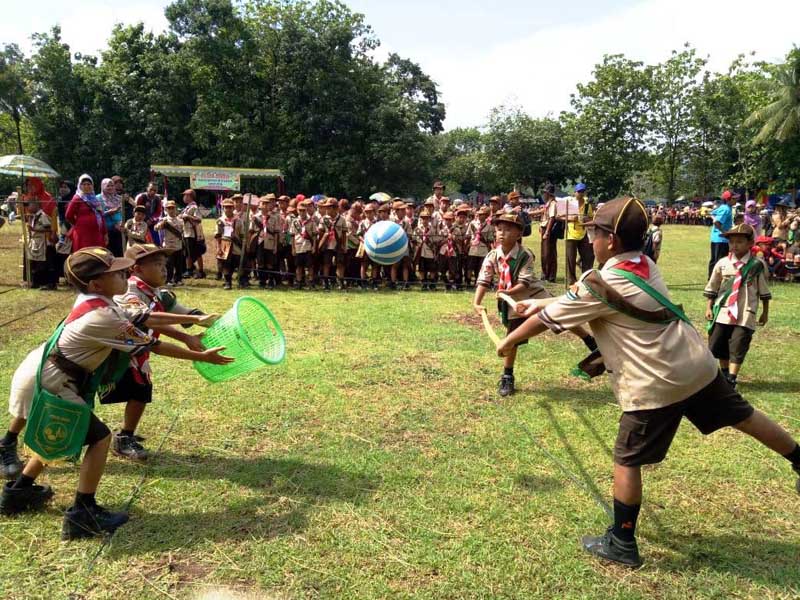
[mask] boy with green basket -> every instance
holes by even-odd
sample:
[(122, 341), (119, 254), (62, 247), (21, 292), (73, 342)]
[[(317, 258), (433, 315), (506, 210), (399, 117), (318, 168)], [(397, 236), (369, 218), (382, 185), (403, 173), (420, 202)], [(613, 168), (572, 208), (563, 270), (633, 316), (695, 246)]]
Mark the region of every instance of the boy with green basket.
[[(709, 333), (709, 347), (714, 357), (718, 359), (723, 374), (735, 388), (738, 374), (748, 351), (757, 323), (762, 326), (767, 325), (771, 295), (768, 285), (766, 265), (758, 258), (752, 255), (750, 250), (754, 243), (755, 231), (749, 224), (741, 223), (721, 235), (729, 240), (730, 253), (715, 264), (704, 292), (707, 302), (706, 316)], [(759, 299), (762, 303), (762, 315), (756, 321)]]
[(751, 436), (788, 460), (796, 473), (800, 476), (800, 446), (783, 428), (755, 409), (736, 392), (720, 372), (713, 356), (680, 307), (670, 301), (669, 294), (657, 266), (641, 252), (649, 221), (644, 206), (635, 198), (619, 198), (603, 205), (586, 225), (601, 269), (586, 271), (569, 293), (542, 309), (529, 300), (518, 301), (517, 311), (529, 318), (498, 344), (498, 355), (505, 356), (512, 352), (517, 344), (549, 329), (557, 334), (588, 322), (604, 359), (614, 394), (623, 411), (614, 450), (614, 522), (602, 536), (582, 538), (583, 549), (599, 557), (631, 567), (642, 565), (634, 535), (642, 498), (641, 465), (660, 463), (664, 460), (681, 421), (685, 416), (704, 436), (724, 427), (732, 427)]
[[(113, 302), (112, 297), (125, 291), (127, 270), (134, 264), (131, 259), (117, 258), (105, 248), (92, 247), (82, 249), (69, 257), (65, 265), (67, 280), (78, 289), (79, 294), (71, 312), (45, 344), (34, 352), (41, 353), (34, 372), (16, 378), (20, 387), (30, 389), (30, 402), (27, 406), (24, 397), (17, 398), (18, 419), (27, 417), (26, 444), (38, 455), (30, 459), (15, 482), (7, 482), (0, 497), (0, 514), (8, 515), (39, 508), (54, 496), (51, 487), (34, 484), (47, 461), (77, 455), (84, 445), (88, 446), (82, 462), (74, 504), (65, 512), (61, 538), (67, 540), (111, 533), (128, 520), (127, 514), (108, 511), (95, 502), (95, 493), (104, 469), (110, 441), (110, 430), (92, 412), (94, 396), (99, 387), (119, 378), (129, 366), (131, 357), (146, 350), (175, 358), (225, 364), (233, 360), (220, 355), (221, 347), (199, 352), (160, 342), (141, 330), (142, 325), (161, 327), (173, 324), (209, 325), (217, 316), (174, 315), (144, 311), (131, 316)], [(22, 365), (33, 364), (29, 356)]]

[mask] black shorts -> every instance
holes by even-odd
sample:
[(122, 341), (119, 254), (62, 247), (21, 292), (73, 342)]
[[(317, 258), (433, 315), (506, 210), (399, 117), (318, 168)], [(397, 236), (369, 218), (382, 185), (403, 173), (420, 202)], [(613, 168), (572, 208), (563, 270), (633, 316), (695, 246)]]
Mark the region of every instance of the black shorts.
[(683, 401), (658, 409), (624, 412), (620, 418), (618, 434), (614, 449), (614, 463), (624, 466), (636, 466), (661, 462), (665, 457), (679, 426), (682, 417), (686, 417), (703, 435), (708, 435), (721, 428), (738, 424), (751, 416), (755, 410), (730, 384), (720, 372), (713, 381), (694, 395)]
[(87, 433), (83, 445), (90, 446), (106, 438), (111, 433), (108, 427), (103, 422), (98, 419), (94, 413), (91, 413)]
[(133, 400), (146, 404), (152, 402), (152, 383), (140, 383), (141, 375), (135, 375), (132, 368), (129, 368), (117, 382), (107, 389), (102, 390), (102, 393), (98, 394), (100, 404), (110, 404), (127, 402)]
[(297, 253), (294, 257), (295, 268), (304, 268), (302, 269), (310, 268), (312, 263), (311, 259), (312, 255), (310, 252), (305, 252), (301, 253)]
[[(513, 319), (509, 320), (506, 326), (506, 336), (512, 332), (524, 323), (527, 319)], [(519, 343), (514, 347), (519, 347), (519, 346), (527, 344), (529, 340), (525, 340)]]
[(714, 357), (720, 360), (729, 360), (736, 364), (742, 364), (748, 352), (753, 336), (753, 330), (740, 326), (717, 323), (715, 323), (709, 335), (709, 347)]

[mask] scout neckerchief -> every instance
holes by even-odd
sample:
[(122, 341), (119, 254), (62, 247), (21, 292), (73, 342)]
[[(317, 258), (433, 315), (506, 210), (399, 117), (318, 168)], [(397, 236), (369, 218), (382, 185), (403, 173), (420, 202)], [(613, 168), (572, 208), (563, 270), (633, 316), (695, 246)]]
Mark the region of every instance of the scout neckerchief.
[[(512, 288), (517, 279), (522, 267), (525, 262), (522, 255), (522, 247), (517, 243), (507, 255), (503, 256), (497, 255), (498, 263), (499, 267), (498, 272), (499, 281), (497, 290), (506, 291)], [(504, 325), (508, 325), (508, 320), (509, 307), (508, 303), (502, 300), (498, 300), (498, 310), (501, 316), (501, 320)], [(516, 249), (516, 253), (512, 259), (510, 257)], [(499, 246), (494, 252), (498, 252)]]
[(452, 229), (450, 227), (444, 226), (447, 231), (447, 239), (445, 247), (444, 255), (448, 257), (452, 257), (455, 255), (455, 251), (453, 237)]
[(337, 249), (339, 244), (336, 235), (336, 227), (342, 215), (337, 215), (336, 219), (331, 221), (329, 225), (329, 229), (327, 235), (326, 249), (330, 247), (331, 242), (335, 242)]
[(732, 285), (730, 293), (727, 300), (726, 306), (729, 318), (734, 322), (738, 322), (739, 313), (738, 304), (739, 291), (742, 283), (742, 268), (745, 263), (742, 259), (737, 259), (733, 253), (730, 253), (728, 257), (729, 261), (732, 262), (736, 272)]
[(481, 233), (483, 226), (479, 219), (472, 222), (475, 232), (471, 242), (471, 246), (475, 247), (481, 245)]
[[(747, 283), (753, 278), (759, 275), (763, 267), (763, 263), (755, 257), (751, 255), (747, 263), (740, 270), (741, 279), (740, 283)], [(712, 310), (712, 319), (706, 323), (706, 330), (710, 332), (717, 320), (719, 313), (723, 306), (727, 306), (729, 298), (732, 292), (732, 287), (729, 287), (726, 291), (717, 298)]]

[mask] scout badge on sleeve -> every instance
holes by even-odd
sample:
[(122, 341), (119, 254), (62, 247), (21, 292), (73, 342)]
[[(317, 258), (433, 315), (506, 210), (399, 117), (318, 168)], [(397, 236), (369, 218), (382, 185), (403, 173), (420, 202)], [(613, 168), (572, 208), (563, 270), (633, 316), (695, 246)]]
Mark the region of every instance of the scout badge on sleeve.
[(201, 340), (206, 348), (226, 346), (225, 355), (236, 358), (234, 362), (222, 366), (204, 362), (194, 362), (195, 369), (208, 381), (217, 382), (228, 380), (268, 365), (276, 365), (284, 360), (286, 352), (286, 342), (284, 334), (276, 318), (264, 304), (255, 298), (244, 296), (236, 300), (233, 307), (217, 320), (206, 331)]

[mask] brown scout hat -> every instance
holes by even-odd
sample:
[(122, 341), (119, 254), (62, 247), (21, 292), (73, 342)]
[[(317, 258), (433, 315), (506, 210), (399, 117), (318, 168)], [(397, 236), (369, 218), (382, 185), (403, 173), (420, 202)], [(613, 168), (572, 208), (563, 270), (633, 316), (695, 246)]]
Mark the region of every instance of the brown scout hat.
[(722, 234), (723, 237), (728, 238), (735, 235), (744, 236), (752, 241), (755, 237), (755, 231), (752, 226), (745, 223), (740, 223), (729, 230)]
[(451, 212), (447, 211), (449, 212), (445, 212), (442, 217), (445, 220), (453, 220), (455, 219), (455, 215)]
[(462, 214), (468, 214), (472, 212), (471, 208), (468, 206), (464, 205), (459, 207), (455, 210), (455, 215)]
[(406, 209), (407, 207), (406, 203), (402, 201), (395, 201), (392, 205), (392, 209), (396, 210), (401, 209)]
[(125, 258), (130, 259), (137, 263), (144, 258), (154, 255), (159, 254), (169, 255), (173, 254), (176, 250), (159, 247), (154, 244), (140, 244), (136, 243), (128, 248), (125, 253)]
[(288, 195), (282, 194), (284, 195), (282, 195), (278, 197), (278, 201), (281, 202), (283, 201), (288, 202), (290, 199)]
[(388, 203), (386, 204), (382, 204), (377, 208), (378, 212), (389, 212), (391, 207), (390, 206)]
[(432, 188), (435, 189), (439, 188), (444, 189), (445, 187), (443, 183), (440, 181), (438, 180), (433, 183)]
[(235, 201), (236, 200), (243, 200), (243, 196), (241, 193), (237, 193), (232, 196), (231, 195), (231, 200)]
[(67, 259), (65, 265), (65, 272), (70, 281), (86, 287), (90, 281), (106, 273), (128, 269), (134, 265), (134, 261), (128, 258), (119, 258), (114, 256), (112, 252), (105, 248), (97, 247), (86, 247), (71, 254)]
[(176, 206), (176, 202), (173, 200), (169, 200), (164, 204), (165, 208), (175, 208)]
[(313, 201), (309, 199), (305, 199), (298, 203), (298, 206), (300, 206), (308, 208), (308, 207), (313, 205)]
[(598, 228), (631, 241), (643, 239), (649, 225), (646, 209), (638, 199), (631, 197), (621, 197), (603, 204), (596, 212), (593, 220), (586, 222), (585, 226)]
[(501, 203), (501, 200), (499, 196), (492, 196), (490, 199), (490, 203), (494, 203), (499, 204)]
[(447, 196), (442, 196), (439, 200), (441, 204), (441, 202), (450, 202), (450, 198)]
[(496, 225), (500, 223), (509, 223), (516, 226), (523, 231), (524, 227), (520, 217), (514, 213), (504, 213), (499, 216), (493, 218), (493, 224)]
[(420, 212), (419, 217), (422, 218), (426, 217), (430, 218), (432, 215), (431, 211), (426, 208)]
[(221, 207), (229, 206), (233, 207), (235, 205), (233, 199), (231, 198), (225, 198), (221, 203)]
[(514, 190), (508, 194), (507, 198), (510, 200), (516, 199), (520, 198), (520, 194), (518, 191)]
[(196, 197), (196, 191), (190, 188), (185, 190), (182, 194), (183, 197), (189, 196), (193, 199), (197, 198)]
[(424, 201), (424, 206), (434, 206), (435, 204), (433, 200), (429, 198)]
[(268, 201), (273, 201), (277, 200), (276, 195), (273, 193), (268, 193), (267, 195), (262, 198)]
[(487, 206), (483, 206), (477, 211), (476, 215), (486, 215), (490, 214), (490, 210)]

